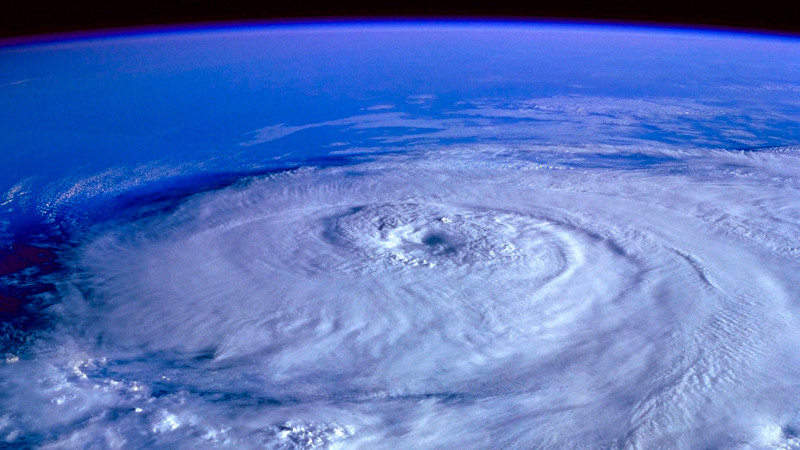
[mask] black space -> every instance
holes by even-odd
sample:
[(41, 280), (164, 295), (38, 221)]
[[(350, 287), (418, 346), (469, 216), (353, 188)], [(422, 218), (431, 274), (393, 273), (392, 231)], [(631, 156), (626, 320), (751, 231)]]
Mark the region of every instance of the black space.
[(793, 7), (786, 2), (780, 6), (775, 2), (738, 2), (731, 0), (727, 4), (658, 2), (634, 4), (619, 4), (597, 1), (551, 0), (546, 3), (540, 0), (465, 2), (457, 4), (438, 1), (408, 0), (401, 3), (354, 3), (330, 2), (326, 4), (313, 4), (302, 1), (282, 0), (226, 0), (211, 2), (179, 0), (130, 0), (126, 1), (64, 0), (54, 3), (37, 0), (11, 0), (0, 8), (0, 37), (8, 37), (83, 30), (181, 23), (212, 22), (247, 20), (270, 20), (315, 18), (330, 19), (369, 17), (384, 18), (406, 17), (429, 18), (446, 17), (495, 19), (596, 20), (612, 22), (641, 22), (653, 24), (676, 24), (779, 32), (800, 33), (800, 8)]

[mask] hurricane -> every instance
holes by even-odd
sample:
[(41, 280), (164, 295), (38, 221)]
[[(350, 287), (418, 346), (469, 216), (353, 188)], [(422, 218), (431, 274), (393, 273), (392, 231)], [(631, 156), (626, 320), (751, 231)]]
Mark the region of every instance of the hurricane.
[[(439, 96), (403, 96), (406, 106), (374, 100), (357, 114), (291, 125), (275, 123), (241, 130), (235, 158), (117, 164), (110, 170), (80, 169), (62, 177), (13, 179), (5, 194), (3, 293), (3, 359), (0, 369), (0, 438), (13, 447), (57, 448), (800, 448), (800, 328), (798, 324), (800, 273), (800, 148), (782, 124), (796, 119), (797, 92), (771, 84), (783, 96), (771, 103), (757, 90), (761, 110), (709, 98), (646, 95), (644, 100), (555, 94), (505, 103), (486, 97), (450, 102), (443, 112), (429, 109)], [(369, 29), (383, 39), (417, 42), (413, 29), (400, 37)], [(324, 155), (304, 150), (318, 139), (330, 140)], [(122, 55), (102, 42), (89, 44), (90, 52)], [(562, 31), (547, 29), (525, 39), (560, 38)], [(319, 31), (305, 31), (297, 41), (306, 46)], [(723, 92), (748, 96), (729, 82)], [(178, 45), (199, 37), (177, 35)]]

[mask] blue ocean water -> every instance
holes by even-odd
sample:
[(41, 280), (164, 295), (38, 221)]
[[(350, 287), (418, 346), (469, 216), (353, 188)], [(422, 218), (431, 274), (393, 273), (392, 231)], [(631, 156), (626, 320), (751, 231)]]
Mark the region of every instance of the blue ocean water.
[[(239, 145), (252, 130), (268, 125), (300, 126), (362, 115), (375, 105), (393, 105), (392, 111), (423, 121), (450, 117), (471, 106), (469, 102), (492, 99), (513, 109), (519, 101), (556, 96), (676, 99), (741, 110), (741, 115), (721, 114), (700, 119), (692, 116), (672, 118), (673, 125), (686, 127), (679, 133), (643, 122), (621, 137), (640, 137), (657, 142), (688, 142), (698, 146), (728, 148), (743, 146), (721, 132), (732, 128), (755, 133), (763, 146), (791, 145), (797, 138), (791, 117), (797, 113), (796, 92), (780, 88), (797, 80), (797, 47), (792, 39), (717, 32), (570, 25), (444, 24), (387, 23), (370, 26), (357, 24), (303, 25), (157, 32), (145, 35), (109, 36), (3, 48), (0, 77), (3, 93), (3, 191), (30, 177), (58, 178), (90, 175), (110, 167), (132, 167), (166, 159), (173, 164), (230, 159), (229, 168), (290, 153), (301, 158), (327, 151), (325, 145), (338, 141), (374, 146), (377, 133), (416, 134), (410, 129), (359, 130), (367, 134), (342, 133), (335, 126), (316, 128), (244, 151)], [(597, 136), (598, 143), (609, 136)]]

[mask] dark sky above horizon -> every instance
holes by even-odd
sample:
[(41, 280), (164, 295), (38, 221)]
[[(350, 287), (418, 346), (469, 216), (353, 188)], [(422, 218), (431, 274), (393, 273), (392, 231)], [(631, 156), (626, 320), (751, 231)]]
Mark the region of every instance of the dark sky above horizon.
[(185, 0), (142, 0), (135, 2), (116, 2), (92, 0), (79, 0), (60, 2), (46, 2), (35, 0), (7, 4), (0, 15), (0, 37), (8, 37), (83, 30), (180, 23), (317, 18), (376, 17), (477, 17), (484, 18), (595, 20), (617, 22), (637, 22), (721, 27), (783, 32), (800, 33), (800, 15), (786, 6), (778, 6), (776, 2), (731, 2), (723, 6), (700, 2), (689, 3), (673, 2), (642, 2), (637, 5), (626, 4), (622, 5), (575, 0), (563, 0), (556, 2), (530, 2), (525, 6), (514, 5), (510, 2), (462, 2), (413, 0), (402, 2), (332, 2), (325, 4), (302, 1), (286, 2), (239, 0), (227, 0), (223, 2), (201, 2)]

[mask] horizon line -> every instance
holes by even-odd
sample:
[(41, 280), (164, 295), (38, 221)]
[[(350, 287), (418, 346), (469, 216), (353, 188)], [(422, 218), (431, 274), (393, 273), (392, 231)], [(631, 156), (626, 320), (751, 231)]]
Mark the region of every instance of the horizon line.
[(393, 16), (356, 16), (244, 19), (177, 22), (91, 28), (80, 30), (60, 31), (0, 37), (0, 49), (141, 36), (154, 36), (162, 34), (179, 34), (201, 32), (231, 31), (252, 29), (285, 30), (312, 28), (333, 29), (341, 27), (363, 26), (367, 27), (404, 26), (430, 26), (451, 27), (479, 25), (514, 28), (557, 27), (587, 29), (596, 28), (701, 34), (713, 34), (734, 37), (755, 37), (787, 40), (800, 40), (800, 32), (755, 28), (749, 28), (720, 25), (643, 20), (631, 20), (580, 18), (497, 16), (429, 16), (397, 15)]

